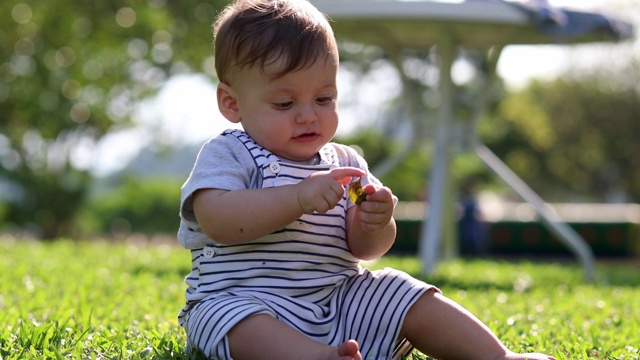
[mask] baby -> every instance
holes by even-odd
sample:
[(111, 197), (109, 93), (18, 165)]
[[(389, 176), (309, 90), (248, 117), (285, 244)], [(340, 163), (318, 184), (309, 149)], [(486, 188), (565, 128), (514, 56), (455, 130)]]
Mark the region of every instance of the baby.
[[(228, 130), (203, 145), (192, 171), (182, 189), (179, 240), (191, 253), (192, 271), (187, 277), (186, 304), (179, 315), (179, 323), (187, 330), (188, 348), (215, 359), (389, 359), (399, 339), (406, 339), (425, 354), (444, 359), (553, 359), (541, 354), (517, 354), (508, 350), (485, 325), (459, 305), (442, 295), (438, 288), (391, 268), (373, 272), (360, 266), (360, 260), (378, 259), (391, 248), (397, 230), (392, 215), (397, 198), (370, 173), (364, 159), (347, 146), (331, 142), (338, 128), (337, 81), (339, 58), (335, 38), (326, 17), (305, 0), (245, 0), (231, 3), (218, 17), (214, 25), (216, 71), (220, 81), (217, 92), (219, 110), (231, 123), (240, 123), (244, 131)], [(364, 201), (356, 203), (348, 197), (345, 188), (359, 177), (364, 179)]]

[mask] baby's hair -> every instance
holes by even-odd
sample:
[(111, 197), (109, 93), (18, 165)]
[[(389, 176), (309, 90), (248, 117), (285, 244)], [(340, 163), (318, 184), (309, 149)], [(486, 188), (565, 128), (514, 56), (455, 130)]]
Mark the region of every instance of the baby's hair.
[(337, 59), (337, 48), (332, 30), (325, 16), (306, 0), (237, 0), (226, 7), (219, 15), (213, 25), (213, 29), (216, 72), (220, 81), (228, 81), (233, 72), (244, 67), (258, 66), (264, 71), (265, 67), (283, 59), (285, 64), (274, 73), (264, 74), (272, 78), (278, 78), (290, 72), (307, 68), (318, 60)]

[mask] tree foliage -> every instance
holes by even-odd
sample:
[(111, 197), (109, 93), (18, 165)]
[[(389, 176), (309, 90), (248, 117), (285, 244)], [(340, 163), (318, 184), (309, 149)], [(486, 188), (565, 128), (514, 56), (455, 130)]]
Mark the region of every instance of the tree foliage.
[[(44, 238), (69, 235), (87, 198), (92, 179), (89, 172), (97, 142), (110, 131), (130, 126), (137, 103), (155, 93), (171, 75), (196, 72), (213, 75), (211, 23), (216, 13), (227, 1), (182, 0), (117, 0), (109, 2), (73, 1), (8, 0), (0, 3), (0, 158), (0, 223), (29, 228)], [(560, 80), (550, 84), (537, 83), (524, 90), (508, 95), (481, 128), (483, 140), (547, 201), (609, 201), (613, 200), (640, 201), (639, 133), (638, 59), (623, 72), (618, 71), (603, 78)], [(416, 99), (408, 109), (397, 101), (390, 108), (389, 124), (377, 124), (383, 128), (382, 136), (404, 129), (397, 121), (411, 119), (411, 112), (436, 111), (437, 60), (421, 54), (404, 54), (406, 58), (386, 60), (408, 73), (399, 82), (422, 88), (406, 90), (403, 96), (414, 94)], [(415, 199), (424, 190), (430, 154), (418, 145), (397, 167), (382, 179), (403, 199)], [(368, 133), (360, 140), (370, 165), (374, 166), (389, 154), (397, 153), (402, 144)], [(374, 47), (356, 48), (353, 52), (343, 51), (344, 59), (362, 63), (362, 72), (380, 68), (382, 54)], [(456, 174), (482, 174), (476, 162), (464, 156), (454, 167)], [(410, 130), (420, 138), (428, 137), (417, 121)], [(456, 116), (466, 117), (465, 106), (457, 106)], [(426, 59), (422, 65), (415, 62), (417, 58)]]
[[(479, 127), (480, 137), (503, 161), (544, 199), (551, 202), (640, 202), (640, 144), (637, 140), (640, 129), (638, 118), (640, 111), (640, 90), (637, 86), (638, 73), (637, 61), (631, 59), (627, 69), (606, 69), (596, 68), (591, 72), (584, 70), (580, 73), (570, 72), (550, 83), (534, 82), (522, 90), (507, 92), (500, 83), (496, 84), (499, 96), (490, 100), (490, 109)], [(430, 155), (426, 147), (415, 147), (407, 157), (382, 179), (403, 200), (411, 200), (422, 197), (428, 179), (425, 175), (430, 169)], [(457, 187), (466, 179), (472, 178), (483, 187), (506, 187), (498, 178), (492, 176), (470, 149), (463, 149), (454, 156), (451, 166), (453, 186)], [(397, 152), (400, 140), (388, 138), (386, 130), (362, 129), (359, 135), (344, 140), (362, 147), (370, 166), (374, 167), (383, 159)], [(463, 87), (457, 87), (456, 108), (458, 112), (468, 108), (461, 99), (466, 91)], [(397, 120), (392, 113), (386, 120), (391, 125)], [(456, 114), (461, 118), (467, 118), (467, 114)]]
[[(412, 201), (424, 199), (427, 170), (430, 163), (430, 152), (426, 151), (422, 148), (413, 148), (408, 155), (389, 172), (381, 176), (374, 173), (385, 185), (392, 189), (393, 193), (402, 201)], [(370, 129), (348, 136), (339, 137), (335, 139), (338, 142), (355, 145), (364, 156), (370, 169), (375, 169), (377, 165), (402, 148), (400, 141), (391, 139), (386, 134), (375, 129)]]
[(122, 0), (103, 2), (66, 0), (52, 1), (26, 0), (10, 0), (0, 3), (0, 92), (0, 186), (3, 190), (1, 201), (6, 202), (3, 221), (21, 226), (30, 225), (46, 238), (65, 235), (85, 198), (92, 179), (88, 172), (96, 142), (111, 129), (128, 126), (138, 101), (151, 95), (173, 74), (193, 71), (213, 73), (210, 25), (216, 12), (226, 1), (210, 1)]
[(94, 194), (89, 199), (80, 216), (82, 224), (74, 229), (83, 235), (109, 234), (116, 237), (125, 237), (131, 233), (158, 234), (175, 234), (179, 226), (178, 210), (180, 201), (180, 189), (181, 181), (173, 178), (158, 178), (126, 177), (117, 187)]
[(640, 202), (640, 144), (638, 140), (640, 125), (638, 118), (640, 111), (640, 95), (637, 90), (627, 87), (613, 87), (591, 75), (571, 80), (559, 79), (547, 84), (536, 82), (524, 90), (510, 94), (501, 102), (496, 110), (496, 117), (483, 124), (483, 133), (486, 142), (508, 165), (548, 201), (584, 201), (605, 202), (619, 201)]

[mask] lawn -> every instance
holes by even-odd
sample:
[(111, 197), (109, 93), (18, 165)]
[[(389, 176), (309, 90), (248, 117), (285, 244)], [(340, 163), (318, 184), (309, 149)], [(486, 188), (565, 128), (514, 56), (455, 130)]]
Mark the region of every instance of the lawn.
[[(48, 358), (119, 359), (187, 359), (182, 352), (185, 337), (177, 323), (176, 314), (182, 305), (184, 288), (182, 280), (190, 268), (189, 253), (177, 246), (161, 242), (132, 241), (112, 243), (104, 241), (79, 242), (65, 241), (47, 243), (0, 238), (0, 359)], [(571, 259), (539, 261), (502, 260), (458, 260), (441, 263), (427, 281), (438, 285), (444, 293), (470, 310), (491, 327), (510, 348), (517, 351), (539, 351), (552, 354), (559, 359), (638, 359), (640, 355), (640, 262), (636, 261), (598, 261), (596, 284), (584, 284), (580, 267)], [(418, 276), (419, 264), (415, 257), (389, 256), (368, 266), (375, 268), (391, 266)], [(424, 359), (424, 355), (414, 352), (413, 358)]]

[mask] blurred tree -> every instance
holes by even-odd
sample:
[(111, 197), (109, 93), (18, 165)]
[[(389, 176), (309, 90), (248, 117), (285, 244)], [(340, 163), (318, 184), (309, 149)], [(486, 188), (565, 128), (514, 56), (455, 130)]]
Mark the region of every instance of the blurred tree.
[[(439, 87), (439, 58), (433, 48), (422, 51), (407, 49), (402, 51), (388, 52), (376, 46), (347, 43), (341, 43), (341, 66), (349, 69), (350, 74), (355, 74), (345, 106), (345, 98), (341, 99), (341, 107), (353, 106), (349, 101), (373, 103), (372, 97), (379, 96), (375, 103), (378, 113), (373, 114), (375, 121), (366, 121), (366, 125), (360, 127), (350, 136), (345, 136), (337, 141), (356, 145), (361, 147), (372, 172), (391, 188), (399, 199), (409, 201), (427, 199), (427, 184), (437, 126), (441, 97)], [(468, 178), (491, 179), (490, 172), (475, 155), (468, 153), (468, 139), (477, 102), (477, 94), (486, 90), (479, 88), (482, 71), (474, 71), (473, 77), (455, 85), (454, 112), (453, 116), (457, 119), (452, 144), (456, 151), (462, 150), (463, 154), (454, 158), (452, 180), (457, 184)], [(480, 68), (485, 60), (481, 53), (470, 50), (461, 50), (457, 62), (474, 69)], [(371, 79), (370, 72), (382, 72), (388, 77), (395, 77), (398, 90), (388, 84), (393, 82)], [(504, 84), (497, 80), (493, 87), (500, 96), (488, 99), (494, 105), (504, 93)], [(373, 95), (360, 87), (370, 86), (372, 81), (385, 91), (378, 91)], [(366, 114), (366, 109), (358, 109), (360, 114)], [(391, 94), (387, 99), (378, 93)], [(360, 94), (363, 99), (356, 98)]]
[[(508, 95), (496, 108), (496, 116), (482, 124), (482, 133), (487, 145), (536, 191), (549, 201), (640, 202), (640, 144), (637, 139), (640, 132), (640, 91), (628, 86), (611, 86), (611, 79), (605, 82), (597, 77), (584, 75), (570, 80), (559, 79), (547, 84), (535, 82), (525, 89)], [(623, 72), (619, 77), (627, 84), (629, 72)]]
[[(538, 81), (530, 84), (527, 88), (500, 96), (503, 100), (494, 107), (487, 121), (481, 123), (482, 138), (513, 170), (547, 201), (562, 202), (640, 202), (640, 174), (638, 170), (640, 147), (637, 140), (640, 129), (638, 113), (640, 106), (640, 39), (636, 38), (618, 44), (598, 43), (565, 48), (567, 69), (558, 79), (547, 83)], [(609, 0), (606, 7), (606, 13), (614, 14), (633, 23), (636, 33), (640, 27), (640, 14), (637, 10), (637, 2), (628, 0)]]
[[(638, 118), (640, 111), (640, 64), (637, 58), (626, 56), (626, 61), (616, 68), (602, 66), (569, 71), (559, 79), (549, 83), (534, 82), (521, 91), (507, 92), (499, 80), (495, 85), (495, 97), (489, 99), (489, 112), (480, 123), (479, 133), (484, 142), (524, 180), (547, 201), (560, 202), (582, 201), (587, 202), (640, 202), (640, 146), (637, 140), (640, 129)], [(398, 130), (407, 115), (395, 110), (402, 105), (387, 107), (381, 116), (382, 124), (361, 128), (356, 134), (340, 141), (358, 144), (363, 149), (369, 164), (374, 170), (389, 157), (407, 149), (401, 145), (408, 142)], [(392, 187), (401, 200), (412, 200), (421, 197), (424, 190), (431, 156), (424, 146), (414, 145), (389, 172), (378, 174), (387, 186)], [(481, 187), (504, 187), (466, 147), (463, 136), (452, 166), (453, 181), (459, 183), (468, 177), (482, 180)], [(467, 119), (471, 116), (473, 83), (456, 86), (456, 118)], [(414, 82), (419, 86), (411, 91), (417, 92), (424, 101), (430, 89), (430, 85)], [(423, 101), (421, 111), (427, 119), (431, 109)], [(408, 130), (414, 134), (421, 128), (413, 126)], [(469, 133), (470, 129), (458, 129), (458, 134)], [(429, 139), (429, 134), (425, 133), (421, 137)]]
[(0, 3), (0, 78), (0, 187), (3, 191), (0, 201), (6, 202), (1, 222), (30, 227), (40, 236), (47, 239), (68, 234), (75, 215), (86, 197), (91, 180), (88, 169), (92, 161), (92, 152), (98, 140), (111, 129), (129, 126), (132, 114), (138, 101), (153, 94), (171, 75), (195, 71), (213, 74), (211, 23), (217, 10), (228, 2), (222, 0), (210, 1), (122, 0), (103, 2), (65, 0), (53, 1), (25, 0), (8, 0)]
[(167, 177), (132, 177), (126, 176), (117, 187), (104, 192), (93, 193), (79, 216), (83, 223), (77, 230), (84, 236), (109, 234), (114, 237), (125, 238), (131, 233), (141, 233), (150, 235), (159, 234), (175, 234), (179, 226), (178, 205), (180, 201), (181, 181)]
[[(428, 164), (430, 163), (430, 153), (421, 148), (412, 148), (388, 173), (380, 175), (373, 172), (384, 184), (392, 189), (394, 194), (402, 201), (413, 201), (423, 199), (425, 187)], [(405, 148), (401, 140), (388, 139), (388, 135), (376, 129), (371, 128), (348, 136), (336, 137), (335, 141), (347, 144), (354, 144), (358, 150), (362, 153), (365, 158), (370, 169), (374, 169), (392, 154), (398, 153), (398, 149)]]

